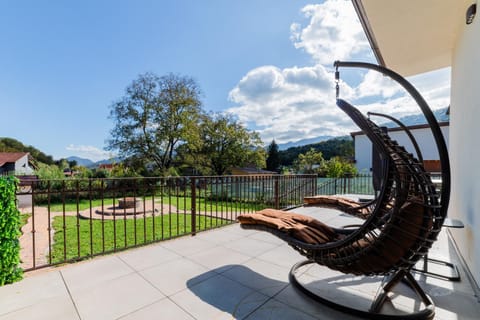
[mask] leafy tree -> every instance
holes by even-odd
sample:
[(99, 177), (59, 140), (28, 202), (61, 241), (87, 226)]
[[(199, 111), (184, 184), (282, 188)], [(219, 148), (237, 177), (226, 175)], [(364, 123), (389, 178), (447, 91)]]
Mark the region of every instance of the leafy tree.
[(331, 178), (342, 177), (348, 174), (353, 175), (357, 173), (357, 170), (355, 166), (351, 163), (339, 157), (333, 157), (325, 163), (324, 171), (326, 176), (327, 177)]
[(69, 167), (73, 169), (75, 167), (79, 164), (78, 163), (76, 160), (70, 160), (72, 161), (68, 161), (68, 163)]
[(91, 177), (94, 178), (107, 178), (111, 175), (110, 174), (107, 170), (103, 169), (96, 169), (96, 170), (92, 172)]
[(258, 133), (249, 131), (239, 123), (231, 115), (216, 114), (211, 116), (205, 116), (200, 126), (200, 139), (192, 143), (184, 145), (180, 153), (180, 157), (184, 162), (188, 163), (201, 172), (222, 175), (226, 173), (229, 168), (236, 166), (254, 166), (262, 169), (265, 165), (265, 151), (261, 140)]
[(55, 165), (59, 167), (62, 170), (70, 168), (68, 160), (64, 158), (61, 159), (56, 161), (55, 160)]
[[(119, 163), (114, 163), (114, 164), (111, 170), (107, 173), (106, 172), (107, 177), (121, 178), (128, 177), (137, 177), (142, 176), (131, 167), (126, 164), (128, 163), (121, 162)], [(105, 171), (107, 170), (96, 168), (94, 173), (95, 175), (99, 171)], [(101, 174), (103, 173), (99, 173), (97, 174)]]
[(52, 156), (46, 154), (40, 151), (32, 146), (26, 146), (22, 143), (17, 140), (10, 138), (5, 137), (0, 139), (0, 152), (29, 152), (31, 157), (33, 158), (35, 163), (39, 162), (47, 164), (54, 164), (54, 160), (53, 160)]
[(90, 178), (94, 177), (94, 174), (92, 170), (83, 166), (72, 166), (74, 167), (70, 167), (76, 172), (75, 177), (78, 178)]
[(272, 140), (271, 144), (268, 146), (267, 151), (268, 157), (267, 155), (266, 164), (266, 169), (272, 171), (278, 172), (279, 171), (280, 163), (279, 149), (277, 144), (276, 144), (275, 140)]
[(303, 153), (299, 154), (297, 159), (294, 162), (294, 167), (299, 171), (305, 173), (317, 173), (323, 168), (325, 160), (324, 160), (322, 152), (317, 151), (313, 148), (312, 148), (304, 154)]
[(47, 179), (45, 180), (54, 179), (64, 179), (65, 177), (63, 171), (64, 170), (60, 168), (56, 165), (53, 165), (39, 164), (39, 168), (35, 171), (35, 174), (41, 179)]
[(160, 77), (151, 73), (141, 75), (128, 86), (124, 97), (110, 106), (110, 118), (114, 120), (114, 128), (111, 132), (111, 139), (107, 141), (109, 150), (118, 150), (122, 158), (134, 158), (137, 165), (151, 165), (164, 175), (172, 165), (173, 156), (178, 145), (189, 142), (198, 137), (198, 123), (201, 112), (200, 90), (193, 78), (171, 74)]
[(302, 153), (304, 154), (312, 148), (313, 148), (317, 151), (322, 152), (324, 159), (328, 160), (333, 157), (338, 156), (345, 158), (349, 158), (354, 156), (354, 149), (353, 140), (349, 137), (339, 137), (316, 143), (312, 144), (308, 144), (303, 146), (292, 147), (285, 150), (279, 151), (280, 159), (280, 165), (284, 166), (288, 166), (292, 165), (294, 160), (298, 158), (298, 155)]

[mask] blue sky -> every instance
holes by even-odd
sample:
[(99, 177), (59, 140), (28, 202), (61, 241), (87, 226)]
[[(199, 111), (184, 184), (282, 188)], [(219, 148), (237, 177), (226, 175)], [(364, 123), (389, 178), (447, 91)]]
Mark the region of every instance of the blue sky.
[[(193, 77), (202, 89), (203, 108), (208, 111), (233, 113), (249, 128), (259, 131), (266, 145), (274, 138), (280, 143), (325, 135), (342, 135), (354, 130), (350, 123), (334, 106), (332, 64), (335, 59), (352, 59), (375, 62), (349, 0), (314, 1), (290, 0), (197, 0), (37, 1), (20, 1), (0, 1), (0, 111), (2, 115), (0, 137), (10, 137), (37, 148), (57, 159), (73, 155), (98, 160), (110, 156), (103, 150), (114, 121), (108, 118), (110, 104), (124, 95), (125, 88), (141, 73), (152, 72), (161, 75), (172, 72)], [(345, 96), (365, 105), (365, 110), (385, 108), (385, 104), (376, 102), (380, 97), (394, 104), (400, 115), (412, 112), (404, 96), (383, 79), (367, 73), (349, 72), (342, 92)], [(427, 98), (432, 97), (434, 107), (448, 106), (448, 69), (433, 74), (414, 78)]]

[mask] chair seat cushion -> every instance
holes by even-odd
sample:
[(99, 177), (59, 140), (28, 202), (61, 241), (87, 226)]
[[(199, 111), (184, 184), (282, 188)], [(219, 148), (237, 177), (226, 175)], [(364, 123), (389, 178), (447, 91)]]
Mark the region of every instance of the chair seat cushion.
[(333, 241), (339, 238), (339, 235), (329, 226), (313, 218), (304, 215), (273, 209), (265, 209), (254, 213), (241, 215), (237, 218), (241, 224), (254, 225), (256, 224), (266, 226), (284, 232), (296, 239), (309, 244), (319, 244)]
[(363, 203), (358, 202), (344, 197), (333, 196), (323, 195), (312, 196), (304, 197), (304, 201), (306, 205), (320, 206), (337, 209), (361, 218), (365, 219), (371, 214), (371, 209)]

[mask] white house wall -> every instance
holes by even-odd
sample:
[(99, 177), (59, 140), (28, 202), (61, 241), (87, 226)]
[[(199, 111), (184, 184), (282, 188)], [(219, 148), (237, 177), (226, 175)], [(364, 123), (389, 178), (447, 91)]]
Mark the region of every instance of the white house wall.
[[(364, 135), (355, 135), (355, 157), (357, 169), (361, 172), (369, 172), (372, 165), (372, 146), (370, 140)], [(422, 154), (424, 160), (438, 160), (439, 158), (435, 143), (432, 135), (430, 129), (426, 128), (417, 129), (411, 130), (411, 132), (415, 138)], [(403, 131), (392, 131), (388, 133), (392, 139), (397, 141), (399, 145), (403, 145), (408, 151), (416, 155), (415, 150), (407, 134)], [(448, 146), (449, 144), (449, 126), (442, 126), (441, 130)]]
[(477, 283), (480, 283), (480, 149), (480, 93), (480, 16), (478, 13), (472, 24), (468, 25), (463, 24), (463, 29), (455, 48), (452, 64), (451, 99), (450, 124), (450, 157), (452, 172), (452, 193), (449, 211), (449, 216), (461, 219), (465, 225), (465, 229), (451, 230), (465, 260)]
[(372, 152), (372, 145), (370, 141), (366, 135), (357, 135), (354, 142), (355, 152), (355, 164), (359, 172), (366, 173), (370, 172), (372, 160), (371, 158)]
[(15, 174), (19, 175), (23, 175), (26, 174), (26, 175), (34, 173), (33, 172), (33, 170), (29, 167), (28, 160), (28, 155), (25, 155), (25, 156), (19, 159), (15, 162)]

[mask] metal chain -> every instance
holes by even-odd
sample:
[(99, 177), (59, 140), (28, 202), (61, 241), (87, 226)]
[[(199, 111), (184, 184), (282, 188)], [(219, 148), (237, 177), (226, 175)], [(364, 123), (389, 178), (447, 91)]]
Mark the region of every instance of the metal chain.
[(338, 70), (338, 66), (336, 66), (335, 74), (335, 78), (336, 88), (335, 86), (336, 92), (336, 97), (338, 100), (339, 96), (339, 83), (340, 75)]

